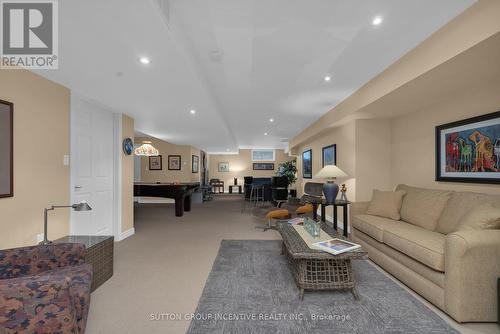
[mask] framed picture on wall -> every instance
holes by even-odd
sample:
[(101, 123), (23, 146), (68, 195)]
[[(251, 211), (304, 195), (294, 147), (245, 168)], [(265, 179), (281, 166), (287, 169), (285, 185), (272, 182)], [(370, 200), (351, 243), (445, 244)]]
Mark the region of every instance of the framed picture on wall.
[(192, 173), (198, 173), (199, 171), (199, 157), (195, 155), (192, 155)]
[(13, 144), (13, 104), (6, 101), (0, 100), (0, 177), (0, 198), (5, 197), (13, 197)]
[(459, 121), (441, 125), (436, 127), (436, 181), (483, 183), (500, 183), (500, 111)]
[(302, 155), (302, 164), (303, 174), (303, 178), (310, 179), (312, 178), (312, 150), (310, 149), (305, 151), (304, 151)]
[(274, 170), (274, 163), (253, 163), (253, 170)]
[(181, 170), (181, 156), (179, 155), (168, 155), (168, 170)]
[(218, 165), (218, 172), (229, 172), (229, 162), (219, 162)]
[(149, 159), (149, 170), (162, 170), (162, 156), (160, 155), (156, 156), (150, 156)]
[(329, 165), (336, 165), (336, 144), (332, 144), (334, 145), (327, 146), (322, 148), (322, 167)]

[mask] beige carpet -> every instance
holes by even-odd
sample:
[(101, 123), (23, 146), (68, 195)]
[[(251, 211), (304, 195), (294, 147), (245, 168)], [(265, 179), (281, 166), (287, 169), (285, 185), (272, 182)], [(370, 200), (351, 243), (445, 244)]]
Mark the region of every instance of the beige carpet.
[[(187, 213), (182, 217), (175, 217), (173, 205), (138, 205), (135, 210), (135, 235), (121, 242), (115, 243), (115, 269), (114, 276), (92, 294), (89, 318), (86, 333), (90, 334), (163, 333), (185, 333), (189, 326), (190, 320), (169, 320), (170, 316), (177, 318), (194, 312), (206, 280), (218, 251), (222, 239), (280, 239), (279, 234), (273, 230), (265, 232), (254, 227), (264, 225), (264, 219), (240, 213), (240, 201), (238, 195), (216, 197), (213, 201), (198, 205), (193, 205), (192, 211)], [(466, 333), (497, 333), (499, 328), (496, 324), (459, 326), (446, 317), (456, 328)], [(152, 315), (156, 317), (164, 320), (151, 320)], [(259, 217), (264, 210), (257, 210)]]

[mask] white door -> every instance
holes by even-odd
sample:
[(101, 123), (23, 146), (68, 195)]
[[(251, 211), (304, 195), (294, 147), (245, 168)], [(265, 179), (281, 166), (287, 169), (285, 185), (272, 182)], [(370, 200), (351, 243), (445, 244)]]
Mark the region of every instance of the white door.
[(102, 108), (72, 94), (71, 99), (71, 195), (72, 203), (77, 203), (85, 199), (91, 207), (93, 211), (83, 212), (71, 212), (71, 227), (70, 234), (75, 235), (113, 235), (113, 222), (114, 212), (113, 189), (114, 171), (113, 114)]

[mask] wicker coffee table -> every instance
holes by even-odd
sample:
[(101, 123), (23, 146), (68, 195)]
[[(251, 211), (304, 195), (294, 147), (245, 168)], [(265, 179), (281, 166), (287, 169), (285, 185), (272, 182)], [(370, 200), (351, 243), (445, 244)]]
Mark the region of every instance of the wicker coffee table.
[[(360, 248), (350, 252), (334, 255), (322, 251), (311, 249), (306, 243), (293, 226), (286, 221), (278, 221), (277, 226), (283, 240), (282, 253), (287, 257), (290, 268), (296, 283), (300, 291), (300, 297), (303, 301), (304, 290), (351, 290), (356, 300), (360, 298), (356, 290), (356, 282), (352, 268), (351, 260), (368, 258), (367, 252)], [(335, 229), (326, 223), (321, 224), (322, 231), (335, 238), (346, 239), (339, 234), (336, 234)]]

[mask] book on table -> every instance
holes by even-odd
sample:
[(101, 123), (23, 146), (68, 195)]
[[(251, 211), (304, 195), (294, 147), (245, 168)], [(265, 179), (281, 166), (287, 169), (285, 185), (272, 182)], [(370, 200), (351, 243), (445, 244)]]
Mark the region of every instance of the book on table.
[(361, 247), (360, 245), (344, 240), (336, 238), (330, 239), (312, 244), (312, 248), (330, 253), (336, 255), (346, 252), (352, 251)]
[(288, 223), (291, 225), (303, 225), (304, 223), (304, 218), (303, 218), (300, 217), (296, 218), (288, 220)]

